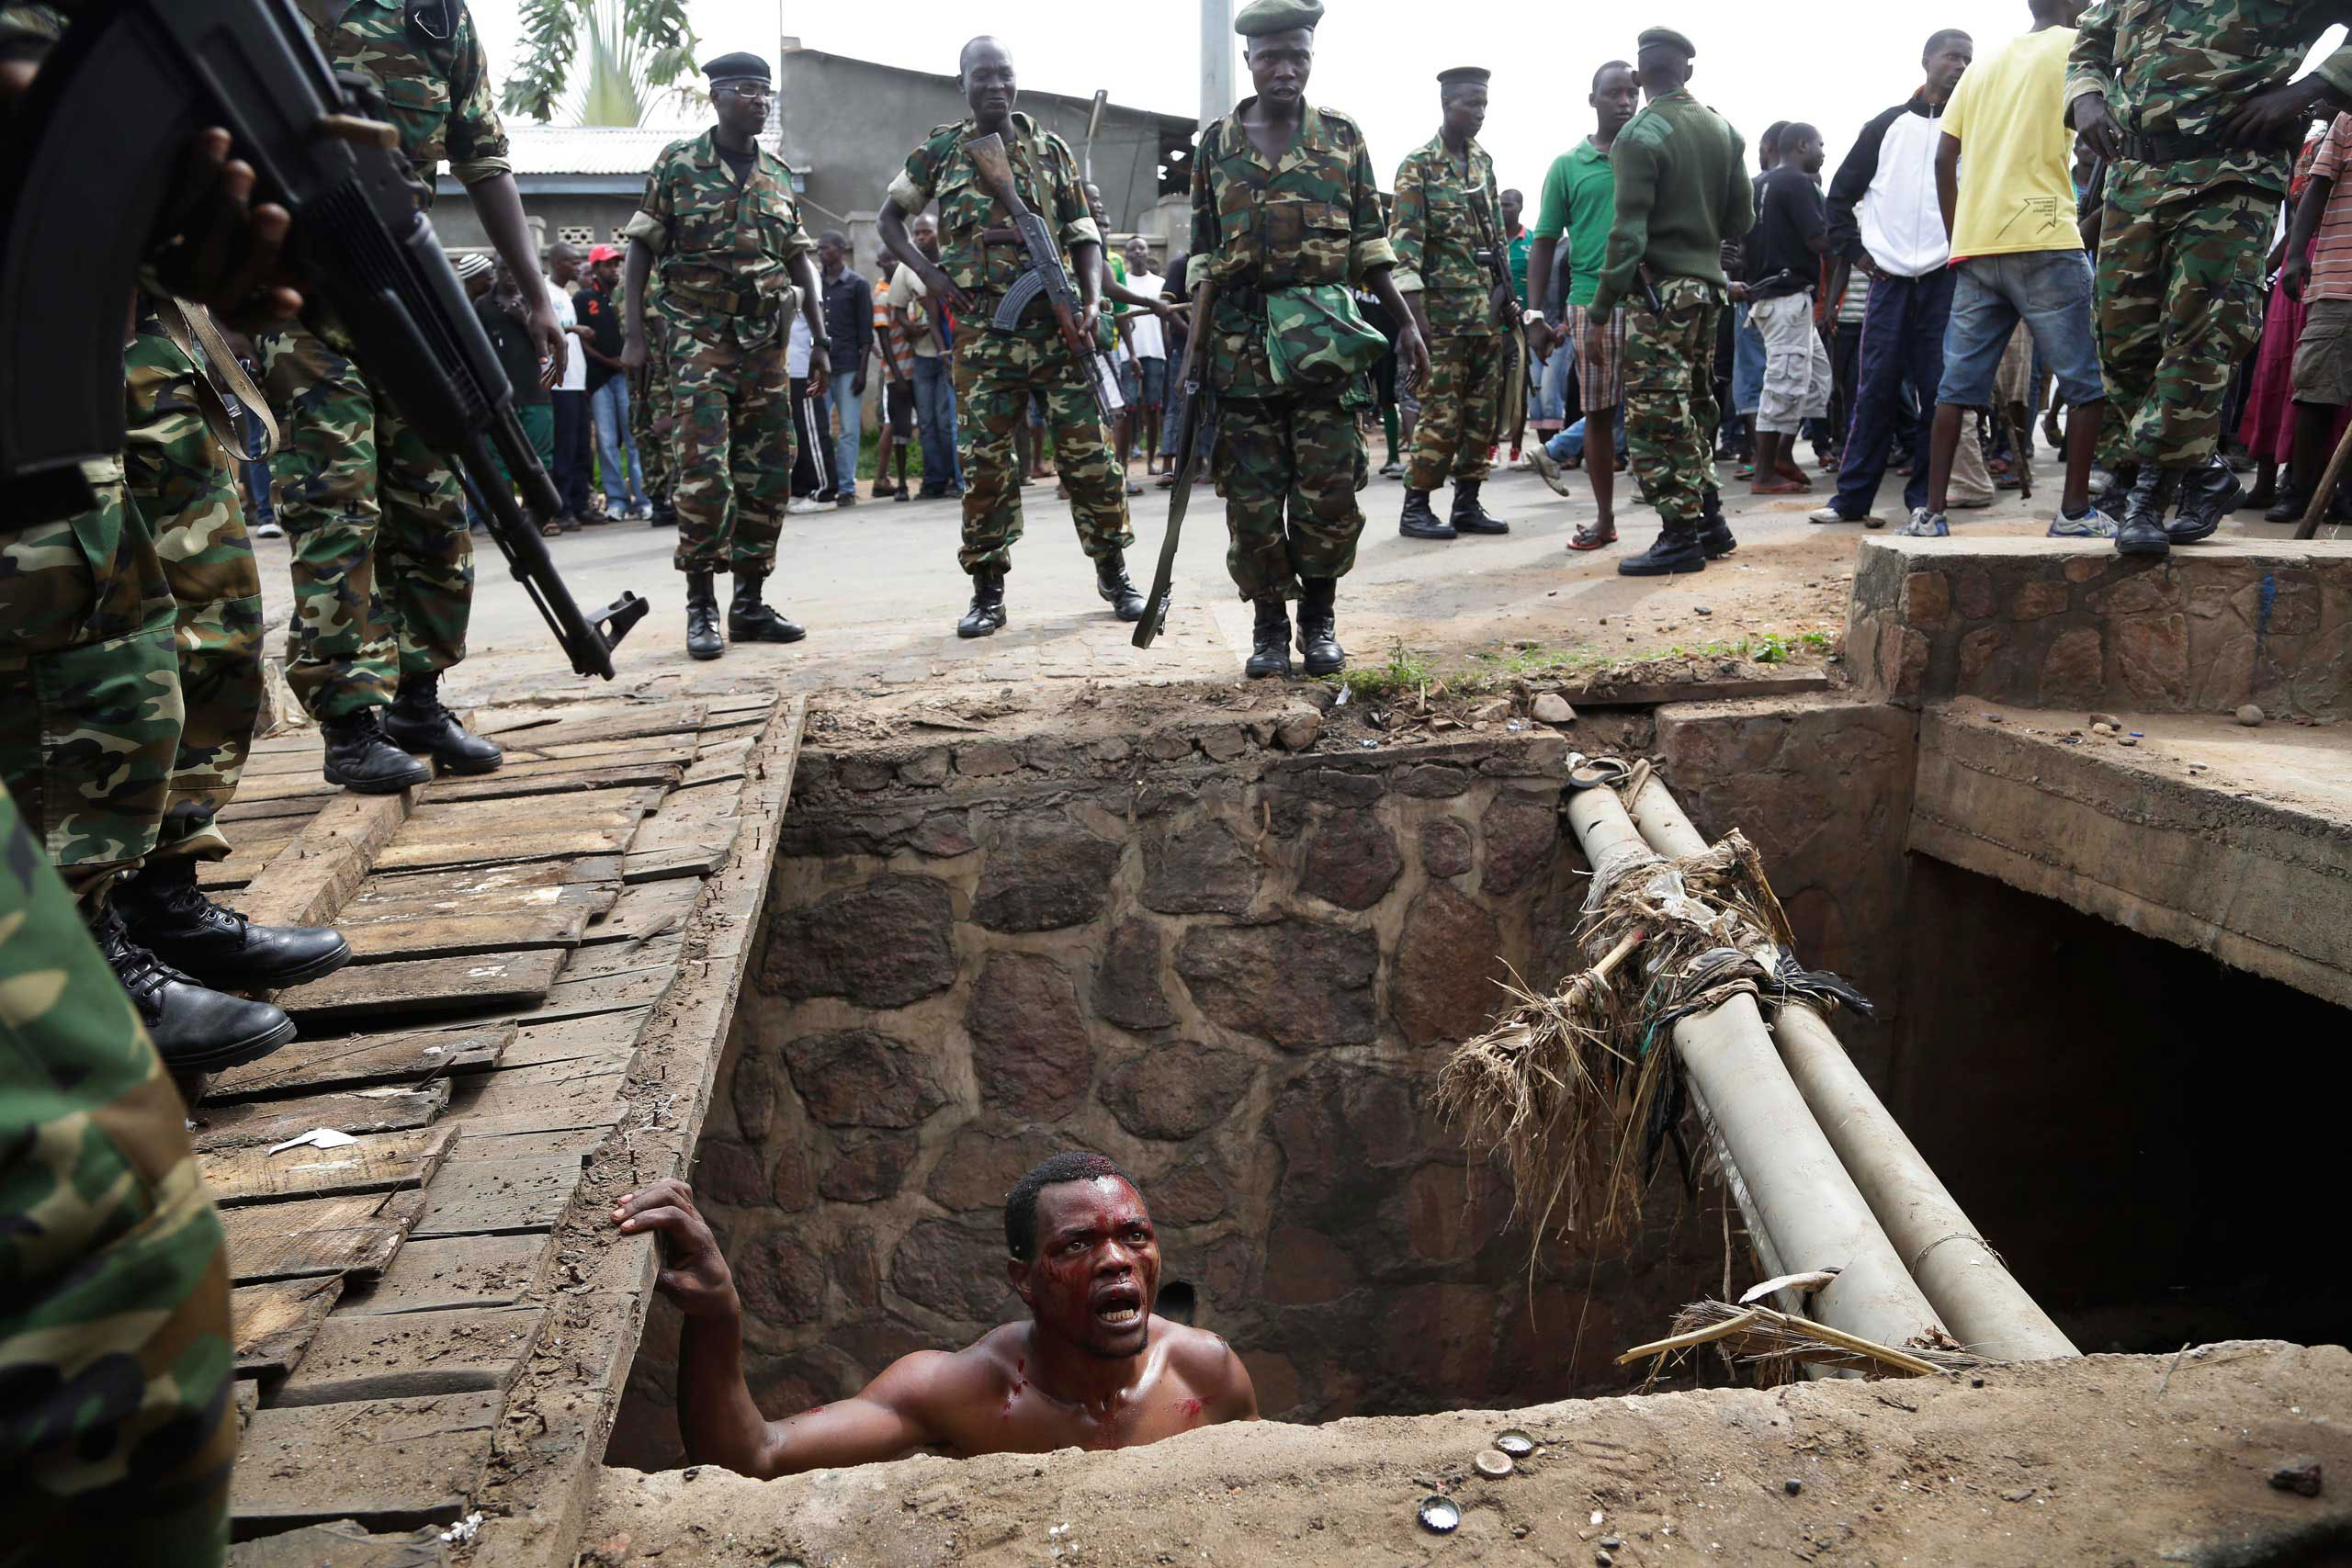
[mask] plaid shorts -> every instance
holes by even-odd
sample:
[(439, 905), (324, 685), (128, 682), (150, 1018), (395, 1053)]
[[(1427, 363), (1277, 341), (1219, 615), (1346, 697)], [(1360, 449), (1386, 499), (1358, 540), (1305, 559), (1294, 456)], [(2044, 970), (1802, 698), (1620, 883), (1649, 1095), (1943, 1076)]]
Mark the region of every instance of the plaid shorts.
[(1602, 354), (1596, 357), (1589, 351), (1587, 333), (1594, 316), (1589, 308), (1571, 304), (1564, 306), (1564, 326), (1574, 350), (1580, 405), (1588, 409), (1623, 406), (1623, 366), (1625, 326), (1623, 309), (1611, 311)]

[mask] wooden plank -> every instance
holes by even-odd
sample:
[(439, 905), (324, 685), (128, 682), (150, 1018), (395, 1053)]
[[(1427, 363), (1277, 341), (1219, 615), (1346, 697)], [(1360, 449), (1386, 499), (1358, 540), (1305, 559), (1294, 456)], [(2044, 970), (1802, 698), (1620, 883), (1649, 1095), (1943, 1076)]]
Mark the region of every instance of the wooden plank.
[(265, 777), (246, 775), (241, 777), (236, 797), (239, 802), (287, 799), (310, 799), (316, 805), (344, 795), (341, 786), (326, 784), (322, 778), (314, 774), (285, 774)]
[(445, 1122), (432, 1126), (360, 1137), (351, 1144), (324, 1150), (310, 1146), (284, 1149), (274, 1156), (260, 1145), (198, 1155), (199, 1172), (216, 1203), (224, 1206), (424, 1186), (447, 1156), (458, 1134), (457, 1126)]
[(592, 919), (608, 910), (621, 891), (616, 860), (607, 856), (596, 863), (612, 866), (615, 874), (606, 880), (552, 882), (459, 894), (432, 886), (443, 880), (438, 874), (372, 876), (338, 916), (338, 925), (345, 929), (362, 924), (441, 916), (523, 915), (571, 907), (585, 908)]
[(632, 1050), (543, 1066), (520, 1068), (491, 1074), (466, 1089), (454, 1112), (469, 1138), (503, 1134), (537, 1133), (616, 1125), (621, 1116), (620, 1090)]
[(447, 1162), (424, 1193), (424, 1214), (413, 1232), (419, 1239), (471, 1235), (508, 1235), (551, 1230), (578, 1187), (582, 1169), (577, 1156), (545, 1156), (521, 1158), (476, 1160), (462, 1157)]
[(198, 1154), (274, 1145), (317, 1128), (326, 1127), (355, 1134), (393, 1132), (427, 1125), (437, 1119), (449, 1101), (451, 1086), (444, 1079), (406, 1086), (385, 1086), (284, 1099), (237, 1101), (217, 1105), (208, 1100), (198, 1108), (190, 1137)]
[(634, 821), (596, 826), (571, 825), (534, 833), (464, 837), (435, 840), (414, 840), (388, 847), (378, 863), (385, 870), (440, 870), (494, 866), (612, 854), (622, 851), (632, 838)]
[(556, 1251), (551, 1233), (539, 1232), (503, 1235), (469, 1235), (409, 1240), (378, 1280), (350, 1288), (339, 1306), (338, 1315), (374, 1315), (513, 1305), (538, 1289), (547, 1277)]
[(435, 803), (467, 802), (594, 792), (619, 784), (670, 789), (677, 788), (690, 760), (679, 756), (676, 760), (632, 759), (606, 762), (596, 760), (555, 759), (545, 761), (511, 764), (492, 774), (437, 785), (432, 796)]
[(503, 1393), (536, 1344), (546, 1313), (540, 1306), (458, 1310), (430, 1314), (331, 1316), (312, 1339), (300, 1365), (271, 1397), (273, 1409), (484, 1391)]
[(482, 1070), (497, 1064), (514, 1039), (516, 1029), (510, 1024), (478, 1028), (298, 1039), (265, 1058), (213, 1076), (206, 1104), (338, 1089), (401, 1082)]
[(232, 1534), (247, 1538), (314, 1523), (348, 1519), (371, 1529), (401, 1529), (455, 1522), (480, 1488), (491, 1451), (503, 1396), (488, 1391), (458, 1394), (258, 1411), (246, 1433), (232, 1480)]
[(1780, 696), (1828, 690), (1830, 682), (1826, 672), (1811, 671), (1779, 677), (1754, 679), (1728, 678), (1710, 680), (1648, 682), (1608, 683), (1606, 675), (1591, 690), (1563, 688), (1562, 694), (1573, 705), (1597, 707), (1660, 705), (1666, 704)]
[(705, 800), (731, 807), (734, 793), (721, 789), (674, 795), (671, 799), (687, 804), (683, 811), (659, 813), (640, 829), (622, 863), (622, 881), (629, 884), (680, 877), (708, 877), (731, 852), (741, 829), (741, 818), (695, 812), (693, 806)]
[(417, 791), (411, 789), (390, 795), (344, 795), (326, 803), (294, 840), (282, 850), (240, 908), (252, 923), (272, 925), (327, 925), (363, 880), (379, 852), (389, 843), (413, 807)]
[(445, 1568), (451, 1560), (436, 1529), (429, 1525), (405, 1534), (378, 1535), (349, 1520), (340, 1520), (238, 1542), (229, 1552), (230, 1568)]
[(633, 1053), (650, 1010), (643, 1006), (626, 1010), (603, 1012), (517, 1025), (514, 1040), (502, 1058), (502, 1065), (519, 1067), (572, 1061), (594, 1056), (615, 1056)]
[(321, 804), (321, 797), (295, 795), (246, 798), (241, 790), (239, 796), (216, 812), (215, 821), (224, 824), (255, 823), (291, 820), (298, 825), (288, 832), (299, 830), (299, 824), (315, 814)]
[(329, 1276), (240, 1287), (231, 1292), (236, 1376), (276, 1379), (286, 1375), (299, 1365), (311, 1341), (345, 1289), (341, 1277)]
[(501, 833), (545, 828), (552, 816), (567, 825), (624, 820), (640, 815), (643, 807), (660, 802), (661, 793), (642, 785), (621, 786), (615, 781), (557, 805), (525, 796), (445, 803), (436, 793), (430, 802), (421, 805), (398, 837), (400, 840), (458, 837), (469, 831)]
[(368, 879), (364, 891), (367, 897), (412, 898), (486, 897), (551, 886), (618, 882), (620, 855), (613, 854), (561, 862), (493, 865), (451, 870), (378, 874)]
[(334, 1023), (389, 1023), (445, 1014), (527, 1006), (544, 1000), (568, 953), (560, 948), (458, 959), (419, 959), (350, 966), (324, 979), (286, 994), (279, 1002), (304, 1028)]
[(626, 974), (593, 977), (552, 986), (531, 1016), (547, 1020), (612, 1011), (651, 1004), (661, 998), (676, 980), (678, 970), (670, 968), (635, 970)]
[(516, 738), (519, 748), (546, 754), (552, 748), (566, 748), (698, 731), (703, 727), (707, 709), (699, 701), (662, 705), (646, 711), (593, 719), (568, 721), (534, 728)]
[(636, 942), (683, 931), (701, 886), (698, 878), (676, 878), (643, 882), (624, 887), (606, 913), (582, 931), (582, 945), (597, 945), (619, 942)]
[(240, 1285), (301, 1277), (342, 1274), (372, 1277), (386, 1268), (426, 1207), (426, 1193), (412, 1190), (378, 1195), (347, 1196), (232, 1208), (221, 1213), (232, 1281)]
[(563, 971), (561, 984), (649, 971), (675, 971), (683, 957), (684, 940), (682, 931), (650, 936), (638, 941), (599, 945), (576, 954)]
[(489, 953), (576, 947), (594, 911), (578, 904), (560, 905), (535, 911), (422, 916), (341, 925), (357, 964), (427, 957), (455, 958)]

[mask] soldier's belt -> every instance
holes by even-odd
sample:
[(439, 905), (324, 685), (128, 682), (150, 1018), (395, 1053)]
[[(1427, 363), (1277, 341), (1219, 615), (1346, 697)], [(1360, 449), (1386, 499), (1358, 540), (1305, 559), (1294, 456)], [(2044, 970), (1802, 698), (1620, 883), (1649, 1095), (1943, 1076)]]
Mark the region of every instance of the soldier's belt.
[(2166, 164), (2227, 156), (2233, 152), (2256, 151), (2228, 147), (2217, 137), (2194, 135), (2183, 132), (2139, 133), (2126, 131), (2120, 138), (2122, 155), (2132, 161), (2152, 164)]
[(1019, 230), (1011, 228), (990, 228), (982, 230), (978, 238), (983, 245), (1001, 245), (1019, 246), (1024, 243)]

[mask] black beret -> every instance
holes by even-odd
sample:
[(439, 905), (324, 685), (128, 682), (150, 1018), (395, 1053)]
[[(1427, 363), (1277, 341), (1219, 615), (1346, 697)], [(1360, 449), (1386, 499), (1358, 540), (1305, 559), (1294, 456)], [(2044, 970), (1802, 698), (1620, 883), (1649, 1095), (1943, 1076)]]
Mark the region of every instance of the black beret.
[(1486, 68), (1465, 66), (1448, 69), (1438, 73), (1437, 79), (1442, 85), (1450, 85), (1468, 84), (1484, 85), (1490, 81), (1491, 72)]
[(1243, 37), (1254, 38), (1303, 28), (1311, 30), (1317, 27), (1325, 13), (1320, 0), (1253, 0), (1235, 17), (1234, 30)]
[(763, 58), (749, 52), (739, 51), (720, 56), (707, 62), (702, 68), (706, 75), (714, 82), (752, 79), (766, 82), (773, 80), (769, 65)]

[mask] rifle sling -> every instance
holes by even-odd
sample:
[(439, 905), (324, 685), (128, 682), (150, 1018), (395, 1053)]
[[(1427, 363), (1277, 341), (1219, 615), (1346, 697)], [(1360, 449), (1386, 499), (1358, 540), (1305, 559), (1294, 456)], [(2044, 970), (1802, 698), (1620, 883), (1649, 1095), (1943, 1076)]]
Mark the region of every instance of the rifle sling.
[[(239, 461), (264, 461), (278, 448), (280, 432), (266, 400), (250, 379), (205, 307), (161, 294), (153, 298), (157, 315), (166, 335), (197, 369), (197, 399), (211, 437), (227, 455)], [(243, 429), (229, 406), (232, 401), (255, 414), (263, 426), (264, 441), (259, 453), (249, 452)]]

